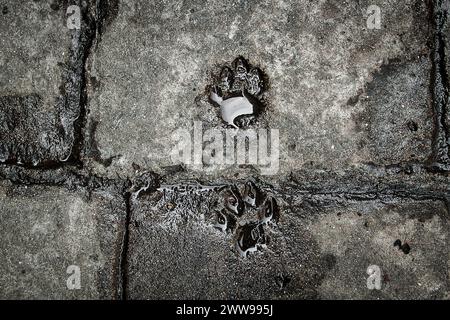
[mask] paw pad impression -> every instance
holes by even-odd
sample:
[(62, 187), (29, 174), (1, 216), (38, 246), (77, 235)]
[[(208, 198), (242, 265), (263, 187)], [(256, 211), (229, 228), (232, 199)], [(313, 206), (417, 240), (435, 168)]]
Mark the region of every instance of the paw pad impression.
[(206, 186), (199, 183), (184, 183), (173, 185), (161, 185), (157, 190), (162, 193), (154, 210), (168, 222), (181, 222), (187, 219), (194, 219), (205, 222), (211, 227), (215, 228), (232, 238), (233, 244), (241, 257), (246, 257), (250, 254), (266, 247), (269, 242), (270, 234), (275, 231), (280, 215), (280, 211), (276, 199), (262, 191), (254, 182), (249, 180), (243, 184), (224, 184), (212, 186)]
[(232, 232), (234, 235), (236, 249), (242, 257), (246, 257), (250, 254), (266, 246), (269, 240), (268, 231), (275, 226), (279, 219), (280, 213), (277, 202), (274, 197), (264, 195), (252, 181), (247, 181), (241, 190), (235, 186), (229, 186), (220, 191), (223, 196), (223, 207), (218, 212), (215, 227), (224, 232)]
[(216, 83), (211, 89), (210, 96), (210, 100), (214, 103), (220, 106), (220, 111), (223, 121), (236, 128), (248, 126), (264, 108), (262, 101), (262, 95), (265, 89), (264, 74), (259, 68), (251, 66), (244, 57), (238, 57), (233, 62), (231, 66), (223, 66)]

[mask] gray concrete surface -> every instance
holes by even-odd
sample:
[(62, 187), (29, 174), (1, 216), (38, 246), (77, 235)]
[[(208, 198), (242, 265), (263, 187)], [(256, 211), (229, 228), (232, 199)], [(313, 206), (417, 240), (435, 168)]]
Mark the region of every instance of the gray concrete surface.
[[(425, 161), (430, 155), (432, 120), (430, 109), (429, 82), (430, 66), (427, 43), (431, 27), (427, 19), (428, 9), (424, 1), (361, 1), (280, 2), (264, 1), (231, 1), (155, 1), (120, 1), (118, 13), (103, 33), (97, 49), (90, 59), (90, 75), (96, 81), (90, 88), (88, 102), (91, 126), (95, 125), (95, 140), (102, 159), (110, 159), (110, 167), (91, 160), (95, 172), (112, 176), (116, 173), (128, 176), (133, 174), (132, 163), (161, 172), (163, 167), (173, 165), (170, 154), (176, 143), (170, 134), (180, 127), (192, 130), (194, 120), (202, 120), (205, 127), (226, 127), (217, 116), (218, 110), (208, 100), (207, 86), (212, 84), (211, 75), (218, 74), (222, 65), (241, 55), (263, 70), (268, 76), (267, 111), (259, 127), (280, 129), (281, 170), (284, 174), (307, 166), (337, 168), (365, 163), (390, 164), (411, 161)], [(380, 5), (382, 16), (381, 30), (366, 29), (367, 9), (370, 4)], [(239, 169), (230, 167), (216, 174), (232, 176)], [(411, 132), (406, 124), (414, 120), (420, 129)]]
[[(277, 200), (281, 217), (276, 222), (270, 221), (263, 226), (267, 241), (258, 250), (243, 257), (238, 253), (239, 227), (257, 219), (257, 214), (248, 207), (235, 225), (225, 231), (217, 228), (218, 216), (225, 198), (218, 192), (184, 194), (167, 190), (141, 194), (133, 203), (130, 231), (129, 274), (128, 298), (137, 299), (333, 299), (440, 299), (448, 297), (450, 286), (448, 277), (449, 243), (448, 209), (444, 201), (432, 200), (419, 200), (375, 191), (375, 195), (366, 199), (358, 198), (357, 182), (354, 190), (314, 193), (302, 191), (300, 186), (275, 187), (256, 183), (262, 194), (271, 195)], [(367, 267), (378, 265), (382, 273), (382, 290), (367, 289)], [(410, 250), (407, 254), (394, 245), (396, 239), (409, 244)], [(243, 187), (244, 180), (238, 186)], [(443, 192), (449, 191), (441, 187)]]
[[(450, 185), (449, 41), (450, 5), (449, 0), (353, 1), (322, 1), (158, 0), (18, 1), (0, 0), (0, 255), (0, 298), (9, 299), (184, 299), (248, 299), (252, 298), (295, 299), (448, 299), (450, 290), (449, 213)], [(202, 121), (203, 130), (217, 129), (220, 134), (231, 128), (221, 118), (219, 106), (212, 104), (210, 93), (224, 87), (220, 74), (224, 65), (233, 70), (233, 87), (220, 93), (224, 99), (242, 96), (263, 111), (250, 120), (239, 122), (240, 129), (279, 129), (279, 171), (266, 176), (258, 165), (222, 165), (208, 169), (176, 162), (170, 157), (177, 142), (172, 137), (176, 129), (192, 130), (194, 121)], [(67, 5), (80, 5), (81, 30), (67, 29)], [(68, 265), (81, 267), (81, 289), (69, 290), (66, 285)], [(381, 269), (381, 289), (367, 288), (367, 268), (374, 265)], [(381, 11), (380, 30), (367, 27), (369, 5), (378, 5)], [(248, 91), (252, 66), (261, 69), (261, 92)], [(243, 74), (232, 62), (241, 55), (252, 65)], [(249, 180), (256, 186), (256, 204), (245, 187)]]
[(76, 141), (74, 124), (80, 116), (83, 63), (83, 39), (81, 30), (71, 30), (66, 27), (66, 9), (61, 3), (50, 1), (1, 1), (2, 11), (0, 18), (0, 35), (1, 41), (0, 62), (2, 69), (0, 76), (0, 105), (2, 111), (0, 115), (0, 162), (15, 163), (33, 166), (53, 164), (73, 160), (72, 149)]
[[(126, 212), (124, 203), (118, 194), (105, 190), (88, 191), (82, 188), (70, 189), (46, 186), (19, 186), (3, 181), (0, 188), (0, 210), (1, 214), (0, 235), (2, 239), (0, 246), (0, 254), (2, 258), (0, 265), (0, 299), (114, 299), (119, 297), (121, 275), (118, 266), (120, 261)], [(80, 288), (67, 287), (67, 282), (73, 273), (68, 266), (78, 266), (80, 271)]]

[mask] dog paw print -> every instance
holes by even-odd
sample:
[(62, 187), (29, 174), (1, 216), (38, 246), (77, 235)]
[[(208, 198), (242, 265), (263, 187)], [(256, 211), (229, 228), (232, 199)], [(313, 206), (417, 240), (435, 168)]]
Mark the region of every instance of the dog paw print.
[(263, 110), (262, 95), (265, 89), (264, 77), (263, 73), (259, 68), (251, 66), (244, 57), (238, 57), (233, 62), (231, 66), (223, 66), (216, 84), (212, 86), (210, 94), (210, 100), (219, 106), (221, 116), (224, 122), (236, 128), (242, 128), (254, 123), (256, 118)]
[[(247, 257), (252, 253), (267, 247), (271, 235), (275, 230), (280, 217), (280, 211), (276, 199), (267, 192), (263, 192), (253, 181), (249, 180), (243, 184), (234, 184), (204, 185), (195, 181), (180, 183), (171, 185), (161, 184), (156, 190), (158, 194), (154, 207), (154, 212), (158, 212), (158, 216), (168, 224), (175, 224), (182, 223), (190, 219), (212, 226), (225, 234), (227, 238), (231, 237), (236, 249), (242, 257)], [(149, 184), (143, 184), (135, 190), (135, 194), (147, 190)]]
[(236, 249), (242, 257), (246, 257), (250, 254), (266, 247), (269, 242), (268, 231), (277, 225), (280, 215), (278, 205), (274, 197), (265, 195), (252, 181), (248, 181), (241, 190), (235, 185), (224, 188), (221, 192), (223, 202), (218, 207), (215, 227), (223, 232), (233, 232)]

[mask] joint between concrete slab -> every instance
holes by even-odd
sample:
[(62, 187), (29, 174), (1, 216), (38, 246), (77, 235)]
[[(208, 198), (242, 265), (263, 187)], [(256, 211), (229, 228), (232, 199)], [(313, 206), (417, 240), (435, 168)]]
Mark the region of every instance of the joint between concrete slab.
[(87, 109), (87, 95), (88, 69), (88, 60), (92, 49), (95, 45), (97, 32), (97, 23), (96, 18), (91, 15), (96, 15), (96, 13), (92, 13), (91, 3), (89, 2), (88, 6), (82, 13), (85, 20), (86, 26), (83, 32), (84, 41), (81, 49), (81, 67), (80, 100), (80, 115), (74, 125), (74, 134), (75, 138), (72, 150), (72, 158), (73, 162), (81, 167), (83, 166), (82, 157), (82, 152), (84, 148), (84, 128), (86, 123)]
[(126, 206), (126, 215), (123, 227), (123, 236), (122, 240), (120, 256), (120, 260), (118, 264), (118, 278), (119, 276), (118, 282), (117, 297), (121, 300), (127, 300), (128, 272), (128, 258), (129, 236), (129, 229), (131, 218), (131, 193), (127, 191), (124, 195), (124, 199)]
[(445, 65), (446, 61), (445, 44), (443, 32), (444, 25), (447, 23), (447, 15), (443, 5), (445, 1), (439, 0), (435, 0), (431, 3), (432, 8), (430, 13), (432, 24), (434, 28), (432, 59), (432, 81), (430, 82), (431, 88), (435, 121), (434, 145), (433, 166), (439, 171), (450, 171), (449, 144), (449, 129), (447, 121), (448, 115), (448, 101), (449, 97), (448, 92), (450, 84), (449, 79)]

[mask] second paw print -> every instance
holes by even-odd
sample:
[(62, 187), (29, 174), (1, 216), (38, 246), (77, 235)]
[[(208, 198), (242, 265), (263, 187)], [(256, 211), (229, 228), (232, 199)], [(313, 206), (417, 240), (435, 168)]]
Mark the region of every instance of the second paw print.
[(277, 226), (280, 216), (280, 211), (277, 202), (273, 196), (266, 194), (259, 189), (255, 183), (251, 181), (247, 181), (244, 186), (240, 188), (236, 185), (228, 186), (220, 191), (221, 199), (216, 212), (216, 221), (214, 226), (223, 232), (232, 232), (236, 249), (242, 257), (247, 257), (252, 253), (264, 248), (270, 243), (269, 231)]

